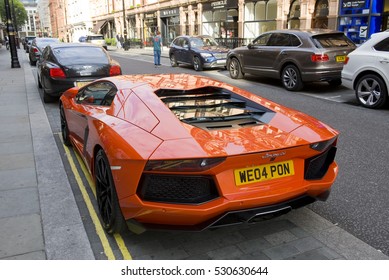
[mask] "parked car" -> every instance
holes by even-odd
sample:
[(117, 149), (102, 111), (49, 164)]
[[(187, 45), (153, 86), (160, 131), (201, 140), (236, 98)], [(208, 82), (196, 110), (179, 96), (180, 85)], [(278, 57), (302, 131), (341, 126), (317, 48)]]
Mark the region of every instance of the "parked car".
[(229, 49), (225, 47), (219, 45), (213, 38), (209, 36), (204, 35), (202, 36), (182, 36), (176, 37), (170, 45), (169, 54), (171, 66), (175, 67), (181, 64), (189, 65), (193, 66), (196, 71), (201, 71), (205, 68), (210, 68), (225, 67), (227, 54)]
[(31, 65), (36, 65), (37, 62), (39, 58), (42, 54), (43, 49), (48, 45), (51, 44), (56, 43), (60, 43), (59, 39), (57, 38), (34, 38), (29, 49), (29, 60)]
[(87, 36), (83, 36), (79, 37), (79, 40), (77, 40), (81, 43), (85, 43), (87, 39)]
[(107, 52), (101, 47), (89, 44), (73, 43), (62, 44), (51, 44), (45, 48), (37, 64), (38, 86), (43, 89), (43, 96), (44, 102), (52, 102), (61, 95), (64, 91), (77, 85), (81, 86), (96, 79), (109, 76), (121, 75), (121, 68), (119, 64), (111, 58)]
[(28, 52), (29, 54), (29, 47), (30, 47), (33, 40), (34, 38), (35, 40), (36, 36), (26, 36), (22, 41), (23, 46), (27, 54)]
[(251, 74), (280, 79), (284, 87), (288, 90), (293, 91), (297, 91), (302, 89), (305, 83), (319, 81), (326, 81), (332, 85), (341, 85), (341, 73), (347, 54), (356, 48), (356, 45), (341, 32), (328, 30), (318, 30), (278, 30), (263, 33), (248, 45), (231, 50), (228, 55), (227, 61), (227, 65), (231, 78), (236, 79), (242, 78), (246, 74)]
[(87, 35), (86, 42), (89, 43), (100, 46), (107, 50), (107, 45), (105, 40), (103, 36), (104, 35)]
[(161, 74), (157, 75), (126, 75), (100, 79), (81, 88), (75, 87), (65, 92), (60, 99), (61, 128), (64, 144), (73, 145), (84, 160), (95, 182), (97, 202), (103, 226), (108, 233), (118, 232), (125, 224), (131, 229), (135, 224), (138, 229), (166, 228), (186, 230), (200, 230), (246, 222), (250, 223), (280, 215), (318, 200), (326, 200), (338, 172), (335, 156), (338, 132), (324, 123), (302, 113), (282, 106), (239, 88), (207, 77), (184, 74)]
[(356, 97), (359, 103), (363, 106), (369, 108), (382, 108), (388, 104), (389, 74), (389, 31), (382, 32), (373, 34), (369, 40), (364, 43), (351, 53), (349, 53), (346, 59), (346, 63), (342, 71), (342, 81), (343, 85), (355, 91)]

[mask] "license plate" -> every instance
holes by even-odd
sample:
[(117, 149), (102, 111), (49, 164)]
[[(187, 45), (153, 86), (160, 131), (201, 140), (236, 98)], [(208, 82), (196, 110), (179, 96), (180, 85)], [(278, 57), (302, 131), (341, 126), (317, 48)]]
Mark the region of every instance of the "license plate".
[(268, 164), (251, 167), (247, 168), (239, 169), (234, 170), (235, 182), (237, 186), (275, 179), (280, 178), (286, 177), (294, 175), (294, 165), (292, 160)]
[(346, 56), (344, 55), (340, 55), (342, 56), (336, 56), (335, 58), (337, 63), (338, 62), (345, 62), (346, 58)]
[(75, 86), (79, 87), (80, 88), (90, 83), (92, 81), (77, 81), (76, 83), (75, 81)]

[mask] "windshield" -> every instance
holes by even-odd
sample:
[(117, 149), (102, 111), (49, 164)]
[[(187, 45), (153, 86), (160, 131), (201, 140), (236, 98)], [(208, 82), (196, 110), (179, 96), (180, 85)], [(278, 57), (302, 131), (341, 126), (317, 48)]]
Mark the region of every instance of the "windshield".
[(91, 36), (90, 35), (89, 40), (104, 40), (104, 38), (101, 34), (101, 36)]
[(81, 47), (77, 46), (75, 47), (69, 47), (57, 48), (53, 49), (53, 53), (54, 53), (59, 63), (65, 66), (69, 65), (80, 64), (108, 64), (109, 60), (102, 48), (98, 47)]
[(314, 36), (312, 37), (316, 45), (317, 45), (322, 48), (326, 48), (347, 47), (355, 47), (355, 44), (343, 34), (322, 34), (324, 35), (320, 35)]
[(218, 44), (213, 38), (209, 37), (194, 37), (196, 38), (191, 38), (190, 41), (191, 46), (196, 48), (207, 47), (214, 46), (218, 46)]

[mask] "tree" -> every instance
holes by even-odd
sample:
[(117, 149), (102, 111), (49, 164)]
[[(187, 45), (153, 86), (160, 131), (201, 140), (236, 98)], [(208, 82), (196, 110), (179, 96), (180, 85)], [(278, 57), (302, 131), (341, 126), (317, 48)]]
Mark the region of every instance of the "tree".
[[(11, 10), (11, 14), (15, 13), (16, 23), (18, 29), (25, 25), (25, 24), (28, 19), (26, 10), (24, 6), (20, 1), (21, 0), (9, 0), (10, 10)], [(0, 0), (0, 16), (2, 20), (2, 22), (6, 24), (6, 22), (5, 1), (4, 0)]]

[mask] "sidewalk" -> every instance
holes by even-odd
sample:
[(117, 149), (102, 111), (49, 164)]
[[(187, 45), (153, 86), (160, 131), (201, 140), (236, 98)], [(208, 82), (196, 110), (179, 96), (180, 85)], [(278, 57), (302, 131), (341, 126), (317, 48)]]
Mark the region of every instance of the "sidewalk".
[(3, 46), (0, 51), (0, 183), (0, 259), (95, 259), (93, 254), (80, 217), (77, 206), (66, 175), (38, 90), (24, 51), (18, 49), (18, 56), (21, 68), (11, 68), (11, 55)]
[[(0, 260), (11, 259), (67, 259), (71, 260), (88, 259), (95, 259), (88, 239), (51, 130), (27, 56), (22, 50), (17, 51), (21, 68), (12, 69), (10, 54), (3, 46), (0, 50), (0, 208)], [(389, 259), (388, 257), (330, 222), (324, 219), (307, 208), (292, 211), (283, 217), (286, 225), (291, 225), (282, 230), (276, 229), (277, 223), (267, 223), (261, 232), (245, 229), (252, 237), (244, 241), (247, 248), (257, 246), (266, 233), (267, 241), (273, 245), (265, 251), (275, 259), (337, 259), (370, 260)], [(153, 55), (152, 48), (125, 50), (108, 49), (119, 54)], [(219, 251), (220, 255), (215, 255), (215, 259), (222, 258), (231, 247), (226, 246)], [(168, 57), (168, 48), (164, 48), (163, 57)]]

